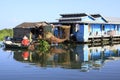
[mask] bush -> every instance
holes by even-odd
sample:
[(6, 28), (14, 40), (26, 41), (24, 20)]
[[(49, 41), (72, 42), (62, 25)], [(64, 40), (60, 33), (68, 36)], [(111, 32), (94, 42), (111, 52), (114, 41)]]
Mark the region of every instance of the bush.
[(38, 48), (40, 51), (41, 52), (45, 53), (45, 52), (49, 51), (50, 47), (50, 44), (45, 40), (40, 39), (39, 41), (39, 45), (40, 44)]
[(5, 36), (8, 36), (13, 37), (13, 29), (2, 29), (4, 30), (0, 30), (0, 41), (3, 41)]

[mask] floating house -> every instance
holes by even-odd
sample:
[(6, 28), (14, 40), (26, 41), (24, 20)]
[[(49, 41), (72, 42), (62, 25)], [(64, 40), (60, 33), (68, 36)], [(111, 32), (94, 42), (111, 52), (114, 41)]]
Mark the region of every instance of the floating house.
[(51, 32), (52, 28), (52, 27), (49, 23), (45, 22), (25, 22), (20, 24), (14, 28), (13, 29), (13, 33), (14, 31), (13, 37), (14, 41), (19, 41), (17, 42), (21, 41), (24, 36), (26, 36), (30, 39), (33, 39), (34, 40), (38, 38), (40, 36), (38, 35), (44, 36), (44, 32), (48, 31)]
[(80, 13), (77, 13), (73, 14), (60, 14), (61, 17), (57, 20), (59, 21), (52, 24), (57, 25), (69, 25), (71, 27), (70, 30), (70, 38), (72, 41), (83, 42), (92, 42), (105, 41), (103, 40), (108, 41), (119, 41), (120, 39), (120, 18), (108, 17), (103, 17), (102, 15), (98, 14), (92, 14)]
[[(89, 43), (103, 42), (101, 43), (105, 42), (105, 44), (108, 44), (112, 42), (116, 43), (120, 43), (120, 18), (110, 17), (103, 17), (102, 15), (98, 14), (93, 14), (79, 13), (75, 13), (73, 14), (60, 14), (61, 17), (58, 20), (58, 22), (53, 22), (49, 23), (45, 22), (26, 22), (21, 24), (17, 26), (13, 29), (14, 33), (14, 34), (13, 38), (18, 41), (19, 40), (21, 40), (24, 35), (29, 36), (27, 37), (31, 38), (31, 34), (32, 32), (32, 37), (34, 37), (33, 39), (37, 37), (38, 37), (39, 34), (43, 35), (45, 33), (41, 33), (47, 31), (52, 32), (54, 36), (58, 38), (65, 38), (70, 41), (79, 42)], [(43, 26), (47, 28), (45, 28), (43, 30)], [(42, 29), (41, 27), (42, 25)], [(54, 25), (54, 29), (53, 27)], [(67, 39), (66, 37), (67, 35)], [(102, 45), (104, 45), (103, 43)]]
[(59, 43), (63, 42), (67, 40), (69, 40), (69, 36), (70, 32), (69, 34), (70, 30), (70, 26), (60, 25), (55, 26), (46, 22), (25, 22), (20, 24), (14, 28), (13, 27), (14, 36), (13, 34), (13, 39), (15, 42), (19, 42), (23, 40), (21, 39), (25, 36), (27, 36), (30, 40), (31, 41), (37, 41), (39, 38), (48, 40), (50, 43)]

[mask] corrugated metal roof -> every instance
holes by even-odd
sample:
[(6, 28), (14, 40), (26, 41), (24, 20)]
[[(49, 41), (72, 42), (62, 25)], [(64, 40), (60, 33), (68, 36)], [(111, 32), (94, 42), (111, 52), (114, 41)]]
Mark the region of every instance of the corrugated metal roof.
[(85, 13), (74, 13), (70, 14), (59, 14), (63, 17), (73, 17), (77, 16), (82, 17), (83, 16), (87, 16), (87, 14)]
[(78, 21), (70, 20), (72, 21), (67, 20), (69, 21), (65, 20), (67, 21), (61, 21), (59, 22), (66, 23), (86, 23), (99, 24), (106, 24), (104, 23), (108, 24), (105, 22), (93, 21)]
[(90, 14), (91, 16), (95, 18), (102, 17), (100, 14)]
[(107, 23), (116, 24), (120, 24), (120, 18), (114, 17), (105, 17), (105, 19), (109, 22)]
[(65, 18), (63, 17), (58, 20), (63, 20), (74, 19), (81, 19), (81, 17), (74, 17), (70, 18), (72, 17)]
[(59, 22), (56, 23), (83, 23), (96, 24), (120, 24), (120, 22), (110, 22), (108, 23), (102, 22), (90, 21), (83, 21), (85, 22), (79, 21), (63, 21)]
[(101, 18), (102, 19), (107, 23), (108, 22), (104, 17), (99, 14), (91, 14), (89, 15), (96, 19)]
[[(62, 23), (95, 23), (108, 24), (120, 24), (120, 18), (112, 17), (104, 17), (99, 14), (91, 14), (89, 15), (85, 13), (74, 13), (72, 14), (60, 14), (62, 17), (59, 19), (57, 20), (63, 20)], [(96, 19), (93, 21), (87, 21), (81, 22), (80, 20), (78, 21), (72, 21), (75, 19), (83, 19), (80, 17), (84, 17), (87, 16), (94, 18), (92, 19)], [(106, 22), (100, 22), (96, 20), (99, 18), (100, 18), (104, 20)], [(64, 20), (65, 20), (65, 21), (64, 22)], [(68, 20), (68, 21), (67, 22), (67, 20)], [(71, 21), (70, 22), (70, 20), (71, 20)]]
[(88, 24), (86, 23), (91, 24), (120, 24), (120, 23), (108, 23), (102, 22), (90, 21), (83, 21), (85, 22), (81, 21), (60, 21), (62, 22), (57, 22), (57, 24), (67, 23), (67, 24), (71, 23), (69, 24), (74, 23), (79, 23)]

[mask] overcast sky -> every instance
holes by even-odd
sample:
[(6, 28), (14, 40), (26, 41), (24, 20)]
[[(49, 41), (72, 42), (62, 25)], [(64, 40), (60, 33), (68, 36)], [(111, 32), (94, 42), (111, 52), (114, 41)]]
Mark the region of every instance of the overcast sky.
[(7, 28), (12, 28), (20, 24), (20, 23), (27, 22), (38, 22), (43, 21), (52, 22), (57, 21), (56, 19), (60, 18), (60, 15), (58, 14), (71, 13), (79, 13), (96, 14), (100, 14), (104, 16), (113, 17), (120, 17), (120, 0), (1, 0), (0, 3), (0, 29)]

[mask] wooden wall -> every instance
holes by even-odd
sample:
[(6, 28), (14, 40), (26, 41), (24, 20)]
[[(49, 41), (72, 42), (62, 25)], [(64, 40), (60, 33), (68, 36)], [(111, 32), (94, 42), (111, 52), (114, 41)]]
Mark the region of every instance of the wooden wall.
[(13, 30), (14, 34), (13, 32), (13, 38), (16, 40), (22, 40), (22, 39), (24, 36), (25, 35), (29, 38), (30, 33), (30, 29), (26, 28), (14, 28)]

